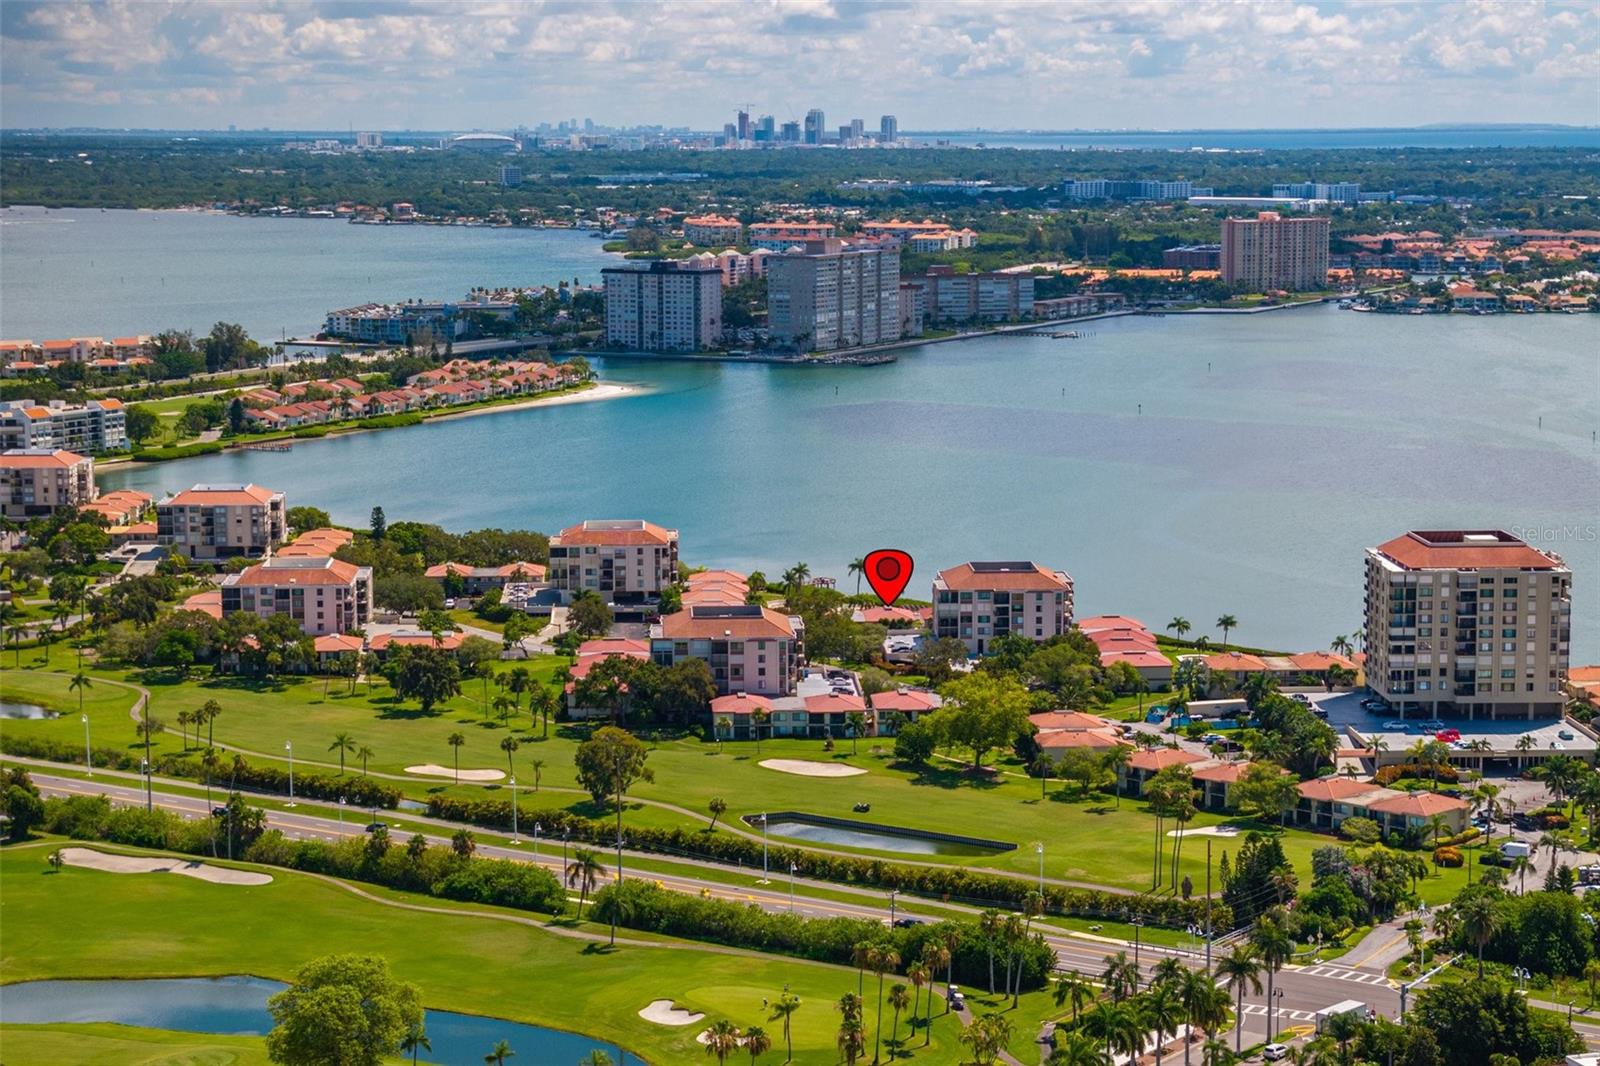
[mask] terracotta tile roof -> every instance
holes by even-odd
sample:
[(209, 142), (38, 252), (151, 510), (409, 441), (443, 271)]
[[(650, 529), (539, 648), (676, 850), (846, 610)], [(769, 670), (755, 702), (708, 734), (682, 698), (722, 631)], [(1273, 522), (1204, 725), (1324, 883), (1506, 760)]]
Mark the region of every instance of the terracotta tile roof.
[(713, 717), (724, 715), (747, 715), (757, 710), (771, 712), (772, 700), (763, 696), (741, 692), (722, 696), (711, 701), (710, 708)]
[(1069, 583), (1036, 563), (1020, 561), (1008, 562), (969, 562), (938, 572), (938, 579), (948, 589), (956, 591), (990, 590), (1016, 591), (1023, 590), (1065, 590), (1071, 587)]
[(1298, 787), (1299, 794), (1306, 799), (1323, 802), (1343, 801), (1366, 793), (1382, 791), (1370, 782), (1336, 777), (1327, 777), (1301, 783)]
[(1103, 650), (1100, 655), (1102, 666), (1109, 666), (1116, 662), (1122, 661), (1140, 669), (1171, 669), (1173, 664), (1166, 656), (1157, 651), (1140, 649), (1132, 650)]
[(1240, 760), (1228, 762), (1217, 762), (1205, 765), (1197, 765), (1193, 770), (1194, 780), (1231, 784), (1237, 782), (1251, 763)]
[(1413, 531), (1382, 544), (1373, 550), (1407, 569), (1487, 569), (1494, 568), (1548, 570), (1563, 568), (1559, 560), (1530, 546), (1523, 541), (1503, 531)]
[(244, 485), (197, 485), (177, 493), (163, 504), (183, 506), (232, 506), (265, 505), (281, 494), (254, 484)]
[(214, 619), (220, 620), (222, 616), (221, 589), (210, 589), (193, 594), (183, 601), (180, 610), (204, 613)]
[(872, 708), (879, 711), (898, 711), (904, 713), (918, 713), (936, 709), (942, 705), (942, 699), (935, 693), (917, 689), (902, 688), (875, 693), (869, 697)]
[(373, 650), (382, 650), (392, 646), (433, 646), (452, 651), (459, 649), (465, 638), (465, 634), (458, 632), (445, 633), (437, 640), (429, 633), (394, 632), (376, 635), (370, 639), (369, 644)]
[(647, 658), (650, 654), (650, 643), (646, 640), (619, 638), (600, 638), (583, 642), (577, 649), (577, 655), (580, 661), (584, 658), (596, 656), (606, 657), (620, 655), (638, 658)]
[(1135, 753), (1130, 759), (1129, 764), (1131, 768), (1155, 773), (1170, 766), (1187, 765), (1206, 761), (1206, 757), (1182, 750), (1163, 747)]
[(1204, 662), (1206, 667), (1213, 672), (1262, 672), (1268, 669), (1267, 664), (1259, 657), (1251, 654), (1236, 652), (1219, 653), (1206, 656)]
[(340, 634), (327, 634), (314, 638), (314, 650), (319, 654), (338, 654), (361, 651), (363, 647), (363, 640), (359, 636)]
[(1119, 736), (1111, 732), (1102, 730), (1082, 730), (1078, 731), (1059, 731), (1042, 734), (1035, 739), (1041, 750), (1052, 751), (1085, 748), (1095, 750), (1109, 750), (1127, 745)]
[(1113, 724), (1106, 719), (1095, 715), (1075, 711), (1053, 711), (1030, 715), (1029, 721), (1042, 732), (1066, 730), (1101, 729), (1110, 728)]
[(920, 617), (916, 611), (908, 608), (877, 606), (856, 609), (852, 614), (852, 620), (861, 623), (870, 624), (897, 621), (915, 622), (920, 621)]
[(1128, 616), (1112, 615), (1101, 615), (1077, 619), (1074, 625), (1088, 635), (1101, 630), (1130, 630), (1144, 632), (1149, 632), (1148, 627), (1137, 619)]
[(1366, 806), (1369, 810), (1392, 815), (1426, 818), (1436, 814), (1445, 814), (1469, 809), (1471, 805), (1462, 800), (1430, 792), (1402, 793), (1396, 791), (1386, 797), (1368, 802)]
[(1355, 664), (1351, 660), (1341, 655), (1328, 652), (1307, 652), (1294, 654), (1288, 657), (1295, 667), (1308, 672), (1326, 671), (1335, 665), (1354, 670)]
[(248, 587), (262, 587), (320, 585), (347, 585), (356, 579), (362, 567), (328, 557), (315, 557), (303, 558), (278, 556), (267, 562), (254, 565), (225, 580), (227, 584)]
[(868, 706), (862, 697), (846, 694), (826, 693), (805, 697), (803, 701), (806, 710), (810, 713), (832, 713), (865, 711)]
[(795, 633), (789, 617), (778, 611), (762, 606), (742, 606), (696, 605), (662, 617), (660, 624), (661, 637), (673, 640), (793, 640)]
[(0, 467), (11, 469), (32, 469), (69, 468), (87, 460), (85, 456), (61, 449), (50, 451), (38, 449), (12, 449), (0, 454)]
[(676, 532), (643, 520), (589, 520), (577, 525), (563, 529), (553, 541), (558, 540), (562, 546), (581, 545), (666, 545), (676, 538)]
[(1600, 665), (1582, 666), (1569, 668), (1568, 679), (1574, 684), (1586, 685), (1600, 683)]

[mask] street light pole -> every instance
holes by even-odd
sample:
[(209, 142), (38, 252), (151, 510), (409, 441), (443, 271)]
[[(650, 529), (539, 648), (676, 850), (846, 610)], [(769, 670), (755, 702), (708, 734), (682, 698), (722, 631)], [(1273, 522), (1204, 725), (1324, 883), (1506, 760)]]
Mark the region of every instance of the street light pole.
[(519, 816), (517, 801), (517, 781), (513, 775), (509, 780), (513, 798), (511, 808), (513, 827), (512, 837), (510, 843), (514, 845), (520, 843), (518, 822)]
[(1275, 989), (1272, 1019), (1272, 1037), (1268, 1039), (1274, 1039), (1279, 1031), (1279, 1019), (1281, 1012), (1281, 1003), (1284, 993), (1282, 988)]
[(623, 880), (622, 851), (624, 842), (621, 833), (619, 832), (616, 840), (617, 860), (617, 882), (619, 886)]
[(760, 815), (763, 832), (763, 876), (761, 881), (762, 885), (768, 883), (769, 878), (768, 855), (768, 817), (766, 813)]
[(88, 714), (82, 714), (81, 720), (84, 727), (85, 743), (85, 754), (86, 776), (92, 776), (92, 757), (90, 743), (90, 728)]
[(896, 898), (897, 894), (896, 890), (890, 890), (888, 895), (889, 899), (891, 914), (891, 927), (894, 927), (896, 916)]
[(795, 904), (795, 877), (797, 870), (797, 865), (791, 861), (790, 868), (791, 881), (790, 884), (790, 891), (789, 910), (792, 915)]
[(339, 835), (342, 840), (344, 829), (344, 816), (346, 801), (345, 796), (341, 795), (338, 799), (339, 831)]
[(1039, 858), (1039, 892), (1042, 898), (1044, 891), (1044, 856), (1045, 850), (1043, 842), (1035, 842), (1034, 846)]
[(152, 778), (151, 774), (152, 768), (149, 759), (141, 759), (141, 772), (144, 776), (145, 780), (147, 797), (147, 812), (153, 810), (153, 801)]
[(289, 789), (287, 807), (292, 807), (296, 806), (294, 799), (294, 769), (292, 747), (292, 742), (285, 742), (285, 748), (288, 759), (288, 783)]
[(562, 866), (563, 876), (567, 866), (568, 843), (570, 836), (570, 828), (563, 828), (562, 837)]
[(1131, 922), (1134, 928), (1135, 942), (1135, 962), (1136, 972), (1139, 972), (1140, 956), (1140, 936), (1143, 923), (1142, 918), (1136, 917)]

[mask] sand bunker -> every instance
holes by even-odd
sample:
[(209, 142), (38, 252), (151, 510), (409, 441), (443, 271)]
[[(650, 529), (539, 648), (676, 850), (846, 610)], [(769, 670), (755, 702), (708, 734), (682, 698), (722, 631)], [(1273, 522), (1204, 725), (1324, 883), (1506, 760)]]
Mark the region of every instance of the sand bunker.
[[(1183, 830), (1182, 835), (1186, 837), (1195, 836), (1233, 837), (1239, 835), (1242, 831), (1238, 826), (1218, 825)], [(1173, 830), (1166, 833), (1170, 837), (1175, 837), (1179, 835), (1179, 831)]]
[(641, 1018), (654, 1023), (669, 1026), (683, 1026), (693, 1024), (705, 1018), (702, 1013), (693, 1012), (675, 1006), (671, 999), (659, 999), (652, 1002), (637, 1013)]
[(271, 876), (257, 872), (221, 867), (179, 858), (112, 854), (79, 847), (68, 847), (60, 850), (61, 859), (68, 865), (115, 873), (173, 873), (217, 884), (240, 885), (260, 885), (269, 883), (273, 880)]
[(782, 759), (769, 759), (759, 762), (760, 766), (782, 772), (811, 777), (834, 778), (849, 777), (865, 774), (867, 770), (839, 763), (828, 763), (806, 760)]
[[(404, 768), (407, 773), (422, 776), (444, 777), (455, 780), (458, 774), (452, 768), (433, 764), (423, 764)], [(505, 772), (493, 769), (461, 769), (458, 778), (463, 781), (483, 782), (503, 780)]]

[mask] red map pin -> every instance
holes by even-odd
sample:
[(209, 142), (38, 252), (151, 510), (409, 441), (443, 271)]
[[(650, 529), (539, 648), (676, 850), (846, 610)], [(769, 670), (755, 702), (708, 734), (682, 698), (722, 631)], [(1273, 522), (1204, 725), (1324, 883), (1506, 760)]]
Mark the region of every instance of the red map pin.
[(865, 576), (873, 591), (885, 606), (892, 606), (906, 588), (913, 571), (913, 561), (910, 555), (904, 551), (896, 549), (880, 549), (870, 552), (865, 558)]

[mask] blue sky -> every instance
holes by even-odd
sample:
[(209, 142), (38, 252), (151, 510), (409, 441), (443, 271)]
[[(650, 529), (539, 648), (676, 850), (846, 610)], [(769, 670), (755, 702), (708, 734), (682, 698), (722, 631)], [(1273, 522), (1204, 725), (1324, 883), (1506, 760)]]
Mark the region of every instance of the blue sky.
[(1106, 128), (1396, 126), (1458, 122), (1600, 123), (1600, 4), (1559, 0), (1521, 0), (1421, 3), (1289, 3), (1139, 0), (1087, 2), (784, 0), (713, 2), (338, 0), (218, 3), (5, 0), (0, 6), (0, 123), (7, 127), (53, 126), (498, 129), (570, 117), (718, 129), (742, 102), (785, 121), (820, 105), (832, 124), (894, 112), (904, 129), (965, 127)]

